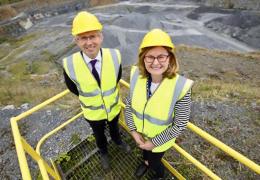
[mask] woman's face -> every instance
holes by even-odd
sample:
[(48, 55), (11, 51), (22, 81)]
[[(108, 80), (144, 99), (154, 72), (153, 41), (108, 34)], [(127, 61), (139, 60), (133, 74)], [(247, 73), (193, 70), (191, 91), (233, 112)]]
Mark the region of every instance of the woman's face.
[(169, 54), (167, 50), (165, 48), (161, 47), (158, 46), (151, 49), (147, 52), (144, 58), (145, 66), (146, 70), (153, 76), (156, 76), (161, 75), (168, 69), (169, 63)]

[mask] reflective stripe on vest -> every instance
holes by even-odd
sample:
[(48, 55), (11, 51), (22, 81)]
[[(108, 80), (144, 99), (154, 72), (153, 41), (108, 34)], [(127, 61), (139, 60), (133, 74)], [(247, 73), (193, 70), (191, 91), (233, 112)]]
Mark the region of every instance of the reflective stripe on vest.
[[(185, 84), (187, 79), (181, 76), (178, 76), (173, 97), (171, 103), (169, 111), (167, 120), (164, 120), (153, 117), (147, 114), (143, 114), (138, 112), (134, 109), (132, 107), (132, 113), (135, 114), (138, 118), (138, 119), (142, 120), (146, 119), (150, 122), (157, 125), (168, 125), (172, 123), (172, 115), (174, 110), (174, 106), (178, 100), (180, 94)], [(131, 97), (132, 97), (135, 86), (138, 79), (139, 74), (139, 70), (137, 69), (136, 69), (133, 75), (131, 80), (130, 93)]]
[(115, 74), (118, 75), (119, 68), (120, 64), (119, 60), (117, 56), (116, 51), (115, 49), (110, 49), (110, 51), (113, 61), (115, 69)]
[[(103, 104), (100, 106), (95, 107), (97, 106), (87, 106), (82, 102), (80, 100), (80, 104), (85, 108), (87, 108), (93, 110), (104, 109), (105, 108)], [(116, 100), (109, 108), (106, 108), (106, 109), (108, 113), (112, 111), (113, 107), (117, 105), (119, 100), (119, 95), (117, 95)]]

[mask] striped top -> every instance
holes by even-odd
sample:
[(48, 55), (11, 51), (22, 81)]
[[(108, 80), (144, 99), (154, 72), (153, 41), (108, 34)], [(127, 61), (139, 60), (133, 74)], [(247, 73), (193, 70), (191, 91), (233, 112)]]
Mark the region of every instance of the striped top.
[[(161, 133), (151, 139), (152, 143), (156, 146), (159, 146), (164, 144), (170, 140), (179, 136), (184, 129), (185, 129), (190, 118), (191, 106), (191, 90), (189, 90), (185, 96), (180, 100), (176, 103), (174, 111), (175, 112), (175, 116), (173, 120), (172, 126), (171, 126), (166, 129)], [(125, 98), (126, 109), (125, 107), (125, 115), (126, 123), (130, 130), (131, 131), (135, 131), (136, 129), (135, 125), (134, 124), (131, 109), (131, 100), (129, 96)]]

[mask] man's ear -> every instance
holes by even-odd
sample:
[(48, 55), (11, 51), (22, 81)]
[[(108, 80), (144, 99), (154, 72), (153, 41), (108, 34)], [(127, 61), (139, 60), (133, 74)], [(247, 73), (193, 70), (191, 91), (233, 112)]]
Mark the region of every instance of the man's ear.
[(74, 43), (78, 44), (78, 37), (76, 35), (73, 39)]

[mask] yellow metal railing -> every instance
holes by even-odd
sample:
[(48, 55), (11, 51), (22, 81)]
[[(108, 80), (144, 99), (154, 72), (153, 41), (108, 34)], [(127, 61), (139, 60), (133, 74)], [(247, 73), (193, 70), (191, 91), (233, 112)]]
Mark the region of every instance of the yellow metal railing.
[[(75, 120), (83, 114), (82, 112), (78, 114), (59, 126), (42, 137), (40, 141), (39, 141), (35, 150), (31, 147), (21, 135), (18, 126), (17, 122), (26, 117), (30, 115), (34, 112), (59, 99), (69, 93), (69, 89), (62, 92), (38, 105), (27, 111), (15, 117), (11, 117), (11, 126), (15, 144), (20, 168), (23, 180), (32, 180), (31, 176), (25, 153), (27, 153), (38, 163), (40, 170), (42, 176), (44, 180), (49, 180), (49, 174), (53, 178), (59, 180), (61, 179), (57, 170), (53, 162), (51, 161), (53, 168), (41, 157), (40, 152), (40, 148), (43, 142), (51, 136)], [(187, 126), (190, 130), (197, 134), (220, 149), (257, 173), (260, 174), (260, 166), (241, 154), (231, 148), (209, 134), (204, 131), (193, 124), (189, 122)], [(222, 179), (215, 174), (209, 169), (176, 144), (173, 144), (173, 148), (186, 158), (199, 169), (212, 179), (217, 180)], [(164, 159), (162, 161), (166, 168), (174, 175), (180, 180), (186, 179)], [(120, 80), (120, 83), (129, 88), (129, 84), (123, 80)], [(125, 124), (121, 120), (120, 124), (127, 130), (128, 129)], [(123, 103), (121, 107), (126, 107)], [(125, 119), (122, 115), (120, 119)]]
[(206, 140), (211, 143), (216, 147), (220, 148), (223, 151), (248, 167), (252, 170), (259, 174), (260, 174), (260, 166), (249, 159), (231, 148), (214, 137), (204, 131), (193, 124), (189, 122), (187, 126), (187, 127), (195, 133), (197, 134)]
[(59, 174), (48, 165), (45, 160), (41, 157), (39, 153), (34, 150), (26, 141), (21, 135), (17, 123), (22, 119), (28, 116), (44, 107), (53, 102), (59, 99), (69, 93), (69, 89), (62, 92), (38, 105), (23, 113), (15, 117), (12, 117), (10, 121), (11, 121), (11, 126), (17, 153), (20, 168), (23, 180), (32, 180), (31, 176), (27, 161), (25, 152), (27, 153), (38, 163), (43, 179), (49, 179), (48, 173), (55, 179), (60, 179)]

